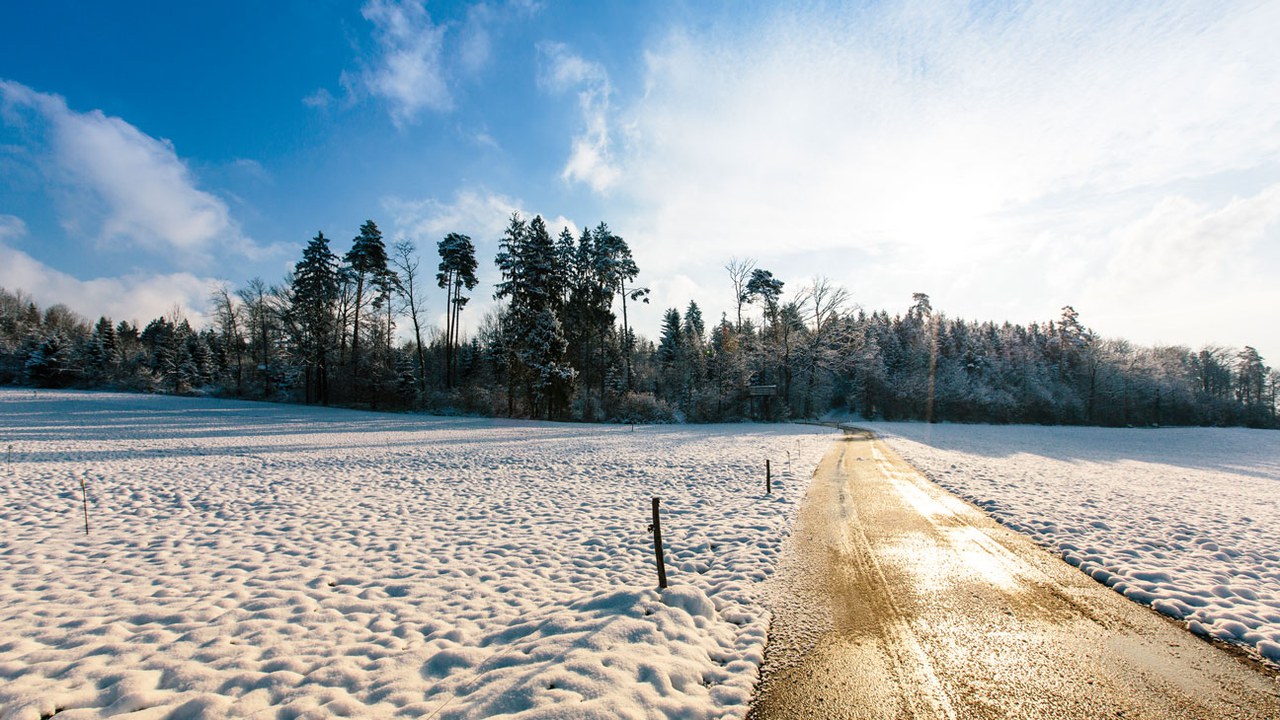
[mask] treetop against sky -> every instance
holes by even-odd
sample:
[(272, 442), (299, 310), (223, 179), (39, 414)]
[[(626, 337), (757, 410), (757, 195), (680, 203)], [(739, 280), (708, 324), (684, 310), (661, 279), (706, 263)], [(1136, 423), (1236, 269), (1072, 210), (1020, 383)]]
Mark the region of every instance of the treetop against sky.
[[(918, 290), (951, 315), (1018, 322), (1051, 319), (1070, 304), (1100, 333), (1150, 343), (1254, 345), (1272, 361), (1280, 355), (1280, 328), (1269, 315), (1280, 305), (1280, 53), (1280, 4), (1253, 2), (939, 3), (927, 10), (902, 2), (776, 4), (728, 2), (369, 2), (183, 3), (30, 3), (7, 8), (0, 30), (0, 286), (25, 289), (43, 303), (69, 302), (79, 313), (145, 321), (180, 303), (191, 314), (206, 312), (211, 284), (280, 279), (319, 229), (344, 253), (364, 220), (375, 219), (391, 241), (410, 240), (430, 265), (437, 242), (453, 231), (474, 238), (483, 288), (499, 279), (492, 261), (511, 212), (544, 216), (552, 234), (607, 223), (629, 243), (653, 302), (635, 309), (634, 326), (653, 337), (665, 309), (696, 301), (712, 319), (734, 308), (725, 262), (750, 256), (794, 288), (823, 273), (865, 307), (904, 311)], [(459, 320), (472, 330), (491, 301), (480, 291)]]

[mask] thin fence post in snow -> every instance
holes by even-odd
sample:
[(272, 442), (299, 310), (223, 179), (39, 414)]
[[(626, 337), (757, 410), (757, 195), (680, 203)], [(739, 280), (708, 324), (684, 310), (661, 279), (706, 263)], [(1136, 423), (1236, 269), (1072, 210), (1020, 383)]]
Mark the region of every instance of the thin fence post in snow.
[(660, 499), (655, 496), (652, 500), (652, 523), (649, 528), (654, 537), (654, 547), (659, 584), (659, 588), (663, 589), (667, 588), (667, 582), (663, 552), (661, 533), (659, 509)]
[(766, 459), (766, 494), (771, 494), (771, 461), (768, 459)]
[(82, 495), (84, 515), (84, 523), (86, 536), (89, 536), (89, 522), (87, 504), (87, 493), (86, 484), (84, 476), (80, 476), (80, 482), (82, 489)]

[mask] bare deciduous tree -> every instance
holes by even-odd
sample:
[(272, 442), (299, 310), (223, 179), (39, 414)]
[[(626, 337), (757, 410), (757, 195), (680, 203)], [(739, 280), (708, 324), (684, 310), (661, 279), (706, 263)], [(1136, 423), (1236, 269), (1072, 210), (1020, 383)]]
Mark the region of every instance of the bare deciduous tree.
[(418, 293), (418, 269), (420, 262), (414, 253), (414, 245), (406, 240), (394, 244), (392, 262), (400, 277), (399, 291), (404, 301), (404, 308), (413, 323), (419, 387), (425, 392), (426, 387), (424, 354), (420, 319), (422, 310), (421, 298)]
[(737, 318), (736, 331), (742, 332), (742, 306), (747, 300), (747, 284), (756, 266), (756, 261), (751, 258), (740, 259), (732, 257), (725, 267), (729, 274), (734, 290)]

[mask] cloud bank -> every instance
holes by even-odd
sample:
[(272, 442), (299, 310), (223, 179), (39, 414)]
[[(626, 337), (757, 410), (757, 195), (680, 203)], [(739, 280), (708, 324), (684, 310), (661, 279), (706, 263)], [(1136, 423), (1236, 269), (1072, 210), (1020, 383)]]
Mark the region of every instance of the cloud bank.
[(6, 124), (26, 130), (33, 157), (37, 157), (51, 193), (60, 200), (61, 221), (71, 237), (90, 238), (106, 249), (143, 249), (182, 263), (207, 263), (215, 250), (254, 254), (257, 249), (241, 232), (222, 199), (197, 187), (195, 178), (169, 141), (149, 136), (123, 120), (95, 110), (82, 113), (71, 110), (61, 96), (38, 92), (16, 82), (0, 80), (0, 92)]
[(540, 65), (539, 85), (553, 96), (576, 90), (582, 125), (572, 139), (570, 155), (561, 173), (562, 179), (568, 183), (583, 182), (598, 193), (605, 193), (618, 181), (620, 174), (613, 157), (610, 124), (612, 90), (607, 72), (601, 64), (587, 60), (573, 53), (563, 43), (545, 42), (538, 45)]
[[(528, 209), (521, 200), (480, 188), (462, 188), (447, 202), (434, 198), (416, 200), (385, 198), (382, 205), (391, 217), (385, 231), (391, 242), (408, 241), (417, 246), (423, 269), (433, 287), (437, 253), (437, 243), (450, 233), (456, 232), (469, 236), (475, 245), (478, 264), (477, 275), (480, 282), (462, 315), (464, 330), (474, 330), (493, 303), (491, 295), (493, 286), (500, 278), (492, 261), (498, 250), (498, 244), (514, 212), (528, 220), (541, 213), (549, 231), (554, 237), (566, 226), (576, 237), (582, 230), (574, 223), (561, 215), (553, 216)], [(443, 325), (443, 313), (432, 317), (431, 321)]]
[[(459, 81), (476, 77), (492, 64), (494, 34), (508, 23), (538, 12), (541, 4), (527, 0), (510, 0), (504, 3), (479, 2), (468, 5), (460, 22), (438, 23), (432, 20), (424, 0), (369, 0), (362, 6), (361, 15), (372, 24), (376, 50), (363, 60), (363, 69), (355, 75), (344, 74), (342, 81), (350, 93), (354, 85), (385, 102), (392, 121), (399, 129), (414, 123), (423, 112), (447, 113), (455, 109), (455, 91)], [(323, 87), (302, 99), (309, 107), (327, 108), (334, 98)]]
[(197, 327), (203, 322), (209, 296), (218, 281), (185, 272), (162, 274), (135, 273), (117, 277), (107, 277), (83, 280), (52, 268), (3, 242), (7, 237), (0, 232), (0, 286), (11, 291), (21, 290), (27, 293), (44, 309), (56, 303), (65, 305), (91, 322), (101, 316), (143, 324), (166, 314), (176, 306), (182, 308), (186, 317)]
[(362, 16), (374, 25), (374, 36), (380, 50), (372, 65), (364, 71), (362, 79), (369, 91), (387, 101), (393, 122), (400, 126), (411, 121), (423, 109), (446, 111), (453, 108), (453, 100), (445, 79), (442, 55), (444, 27), (433, 24), (422, 0), (371, 0), (362, 7)]
[[(1280, 294), (1261, 268), (1277, 267), (1280, 230), (1275, 223), (1280, 167), (1280, 56), (1272, 49), (1280, 26), (1280, 6), (1273, 3), (1033, 3), (1007, 7), (944, 4), (922, 11), (916, 4), (894, 2), (834, 10), (766, 10), (763, 15), (663, 30), (646, 51), (642, 92), (603, 107), (608, 122), (628, 127), (626, 147), (613, 149), (617, 174), (605, 185), (624, 213), (614, 224), (626, 230), (649, 277), (686, 273), (698, 286), (723, 289), (719, 311), (732, 301), (721, 267), (730, 256), (751, 255), (796, 286), (818, 270), (847, 286), (867, 307), (905, 308), (913, 291), (926, 291), (951, 315), (1023, 322), (1055, 317), (1060, 306), (1073, 303), (1096, 328), (1144, 342), (1264, 341), (1280, 354), (1280, 339), (1251, 307), (1280, 303)], [(553, 55), (548, 76), (588, 84), (600, 74)], [(1233, 310), (1240, 323), (1230, 328), (1214, 316)]]

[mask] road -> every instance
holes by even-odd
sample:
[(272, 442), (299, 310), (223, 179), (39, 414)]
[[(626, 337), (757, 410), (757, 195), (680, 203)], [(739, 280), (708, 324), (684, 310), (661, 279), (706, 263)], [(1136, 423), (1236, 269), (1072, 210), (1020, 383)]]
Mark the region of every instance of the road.
[(1168, 619), (1104, 587), (1023, 536), (1009, 530), (927, 480), (868, 432), (852, 432), (836, 443), (817, 470), (797, 519), (791, 545), (771, 586), (774, 620), (751, 719), (832, 718), (1280, 718), (1280, 690), (1275, 673), (1244, 657), (1200, 639)]

